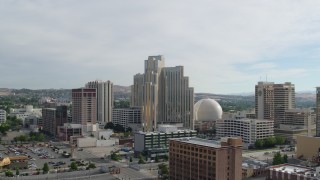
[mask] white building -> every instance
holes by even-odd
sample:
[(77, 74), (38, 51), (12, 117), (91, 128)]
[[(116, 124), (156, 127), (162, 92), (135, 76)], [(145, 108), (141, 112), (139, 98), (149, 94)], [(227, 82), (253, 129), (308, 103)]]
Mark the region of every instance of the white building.
[(34, 109), (32, 105), (26, 105), (25, 108), (15, 109), (11, 108), (10, 111), (10, 112), (9, 116), (14, 117), (14, 115), (17, 119), (21, 119), (24, 126), (25, 124), (25, 119), (30, 116), (33, 116), (42, 117), (42, 109), (38, 108), (40, 109)]
[(7, 122), (6, 121), (6, 111), (1, 109), (0, 110), (0, 124)]
[(273, 121), (268, 120), (264, 120), (252, 119), (242, 118), (244, 119), (230, 119), (220, 120), (216, 122), (217, 137), (221, 138), (226, 137), (240, 137), (243, 139), (244, 147), (248, 148), (250, 145), (254, 145), (255, 141), (259, 139), (264, 139), (274, 135), (274, 125)]
[(86, 84), (86, 88), (92, 88), (96, 89), (97, 95), (97, 122), (103, 126), (104, 125), (108, 122), (111, 122), (112, 118), (113, 101), (114, 97), (113, 90), (113, 83), (110, 81), (91, 81)]
[(125, 108), (113, 109), (112, 118), (113, 125), (114, 124), (119, 124), (125, 128), (126, 130), (129, 126), (130, 127), (133, 129), (131, 126), (135, 124), (140, 125), (140, 127), (142, 127), (141, 122), (142, 124), (142, 109), (139, 107), (133, 107), (131, 108)]

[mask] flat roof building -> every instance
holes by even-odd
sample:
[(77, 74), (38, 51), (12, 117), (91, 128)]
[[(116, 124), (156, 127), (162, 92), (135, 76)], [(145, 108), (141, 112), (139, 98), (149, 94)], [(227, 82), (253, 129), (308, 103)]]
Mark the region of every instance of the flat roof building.
[(96, 107), (97, 103), (96, 104), (97, 99), (96, 94), (96, 89), (86, 88), (81, 88), (79, 89), (72, 89), (72, 123), (85, 125), (86, 123), (96, 124), (97, 120), (97, 111)]
[(297, 165), (287, 164), (280, 164), (282, 165), (277, 165), (269, 167), (269, 170), (267, 174), (266, 180), (280, 180), (278, 179), (287, 180), (318, 180), (320, 176), (319, 175), (319, 169), (316, 170), (311, 168)]
[(182, 138), (170, 139), (169, 156), (169, 167), (170, 179), (174, 180), (197, 179), (205, 179), (228, 180), (226, 179), (235, 180), (242, 180), (242, 142), (241, 138), (228, 138), (226, 142), (221, 142), (215, 141), (196, 138), (192, 137), (193, 138)]
[(253, 119), (244, 118), (240, 119), (230, 119), (220, 120), (216, 122), (216, 125), (217, 137), (221, 138), (226, 137), (241, 137), (243, 141), (245, 147), (247, 148), (251, 145), (254, 145), (255, 141), (259, 139), (264, 139), (274, 135), (274, 125), (272, 120), (263, 120)]
[(137, 124), (141, 125), (142, 121), (142, 108), (140, 107), (134, 107), (130, 108), (125, 108), (113, 109), (112, 116), (112, 121), (114, 125), (119, 124), (125, 128), (126, 130), (129, 126), (129, 124)]

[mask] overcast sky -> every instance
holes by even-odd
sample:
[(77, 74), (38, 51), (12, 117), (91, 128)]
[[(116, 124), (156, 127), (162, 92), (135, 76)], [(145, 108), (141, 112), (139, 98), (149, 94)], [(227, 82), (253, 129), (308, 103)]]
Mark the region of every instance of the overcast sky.
[(75, 88), (83, 86), (87, 81), (99, 79), (104, 80), (112, 80), (114, 84), (127, 86), (132, 84), (134, 74), (143, 72), (144, 60), (151, 55), (164, 55), (167, 66), (183, 65), (185, 69), (185, 75), (190, 77), (190, 84), (195, 88), (195, 92), (222, 93), (231, 93), (250, 92), (254, 91), (254, 85), (261, 79), (280, 83), (288, 81), (296, 84), (296, 91), (313, 90), (315, 86), (320, 86), (320, 0), (233, 0), (228, 1), (214, 0), (178, 0), (174, 1), (154, 0), (12, 0), (9, 1), (0, 1), (0, 87), (40, 89), (47, 88)]

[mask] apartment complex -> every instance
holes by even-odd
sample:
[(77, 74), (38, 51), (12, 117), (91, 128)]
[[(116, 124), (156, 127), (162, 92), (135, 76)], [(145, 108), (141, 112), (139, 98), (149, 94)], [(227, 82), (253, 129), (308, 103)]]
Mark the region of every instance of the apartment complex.
[(43, 130), (52, 135), (55, 136), (57, 135), (57, 130), (58, 126), (63, 126), (64, 123), (67, 123), (68, 119), (67, 106), (58, 106), (55, 108), (43, 108), (42, 111), (42, 116)]
[(220, 120), (216, 122), (216, 129), (217, 137), (221, 138), (226, 137), (241, 137), (243, 141), (245, 147), (247, 148), (251, 145), (254, 145), (255, 141), (259, 139), (264, 139), (274, 135), (274, 124), (272, 120), (263, 120), (253, 119), (244, 118), (240, 119), (230, 119)]
[(207, 140), (196, 138), (180, 138), (176, 139), (170, 139), (169, 156), (169, 165), (170, 179), (175, 180), (195, 179), (220, 180), (242, 180), (242, 142), (241, 138), (230, 138), (225, 142), (220, 143), (215, 141)]
[(141, 121), (142, 115), (141, 107), (134, 107), (130, 108), (125, 108), (113, 109), (112, 118), (113, 125), (114, 124), (119, 124), (122, 126), (126, 129), (128, 128), (130, 124), (137, 124), (141, 125)]
[(6, 111), (1, 109), (0, 110), (0, 124), (7, 122), (6, 121)]
[(317, 113), (316, 118), (316, 136), (320, 137), (320, 87), (317, 87), (316, 90), (316, 115)]
[(112, 111), (114, 98), (113, 87), (113, 83), (110, 81), (90, 81), (92, 82), (88, 82), (85, 87), (87, 88), (91, 88), (96, 89), (97, 102), (96, 106), (97, 112), (97, 121), (98, 123), (103, 125), (107, 123), (112, 121)]
[(131, 87), (131, 107), (143, 107), (143, 113), (142, 115), (144, 130), (151, 132), (157, 128), (157, 123), (170, 124), (183, 123), (184, 128), (193, 129), (193, 120), (194, 92), (193, 88), (189, 87), (189, 78), (184, 76), (184, 71), (183, 66), (169, 67), (165, 67), (165, 62), (164, 57), (159, 55), (160, 56), (149, 56), (147, 61), (145, 59), (145, 68), (144, 74), (136, 74), (134, 77), (134, 83)]
[(193, 130), (178, 130), (174, 130), (169, 132), (138, 132), (134, 134), (134, 140), (135, 144), (134, 145), (134, 149), (135, 153), (145, 153), (150, 157), (155, 158), (153, 157), (164, 155), (168, 153), (169, 145), (169, 139), (171, 138), (192, 137), (196, 136), (197, 132)]
[(280, 124), (285, 123), (285, 112), (286, 110), (295, 108), (295, 86), (289, 82), (282, 84), (275, 84), (272, 82), (259, 82), (255, 87), (255, 111), (257, 119), (263, 119), (274, 120), (274, 124), (276, 128), (279, 128)]
[(96, 107), (97, 103), (96, 94), (96, 89), (90, 88), (82, 88), (78, 89), (72, 89), (72, 122), (76, 124), (80, 124), (84, 125), (88, 123), (95, 124), (96, 124), (97, 115), (97, 111)]

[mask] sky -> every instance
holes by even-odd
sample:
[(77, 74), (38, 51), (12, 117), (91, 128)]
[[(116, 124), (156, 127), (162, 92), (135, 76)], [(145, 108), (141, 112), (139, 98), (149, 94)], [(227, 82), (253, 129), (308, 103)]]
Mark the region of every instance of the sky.
[(117, 85), (130, 86), (133, 82), (133, 74), (143, 73), (144, 62), (150, 55), (164, 55), (166, 66), (184, 66), (184, 73), (189, 79), (196, 92), (228, 94), (232, 93), (253, 92), (255, 84), (259, 81), (269, 81), (277, 83), (292, 82), (296, 87), (296, 91), (315, 90), (314, 87), (320, 86), (319, 74), (320, 70), (320, 0), (314, 0), (231, 0), (227, 1), (215, 0), (173, 0), (169, 1), (161, 0), (47, 0), (13, 0), (0, 2), (0, 88), (23, 88), (36, 89), (59, 88), (80, 88), (87, 82), (93, 80), (110, 80)]

